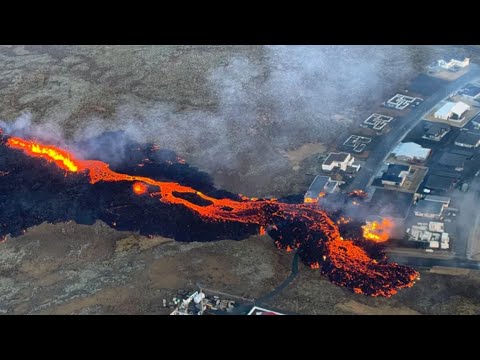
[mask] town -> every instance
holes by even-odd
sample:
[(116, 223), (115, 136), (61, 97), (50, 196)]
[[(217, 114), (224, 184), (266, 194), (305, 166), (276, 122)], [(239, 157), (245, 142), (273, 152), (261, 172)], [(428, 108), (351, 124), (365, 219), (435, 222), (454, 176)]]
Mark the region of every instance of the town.
[(318, 202), (321, 207), (322, 197), (326, 194), (342, 191), (364, 190), (368, 195), (370, 216), (391, 218), (395, 225), (388, 246), (389, 256), (396, 261), (417, 266), (445, 266), (478, 269), (480, 257), (480, 212), (474, 204), (478, 199), (480, 160), (480, 67), (467, 59), (446, 58), (431, 64), (426, 73), (421, 74), (411, 81), (407, 88), (399, 91), (373, 110), (371, 115), (357, 121), (358, 125), (354, 127), (325, 153), (318, 156), (318, 171), (305, 195), (305, 203)]

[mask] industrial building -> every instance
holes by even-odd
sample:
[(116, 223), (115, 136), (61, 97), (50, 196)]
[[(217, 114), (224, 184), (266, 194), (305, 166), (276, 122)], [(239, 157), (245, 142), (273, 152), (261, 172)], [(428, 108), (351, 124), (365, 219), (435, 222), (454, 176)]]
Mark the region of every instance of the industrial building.
[(424, 139), (435, 141), (440, 141), (451, 129), (449, 125), (437, 123), (429, 123), (425, 130), (425, 134), (421, 137)]
[(411, 142), (401, 143), (392, 151), (392, 155), (398, 160), (408, 162), (423, 162), (427, 159), (431, 152), (431, 149), (425, 148), (418, 144)]
[(331, 180), (331, 178), (327, 176), (323, 176), (317, 175), (307, 191), (304, 196), (304, 203), (316, 203), (320, 198), (324, 196), (328, 193), (332, 193), (338, 190), (339, 182), (337, 181)]
[(340, 170), (347, 171), (347, 168), (350, 167), (356, 168), (357, 172), (361, 165), (355, 165), (353, 164), (355, 160), (351, 154), (347, 153), (337, 153), (331, 152), (328, 156), (322, 163), (322, 170), (327, 171), (332, 171), (336, 168), (339, 168)]
[(450, 71), (469, 66), (470, 60), (469, 58), (465, 58), (463, 61), (452, 59), (448, 62), (447, 63), (444, 59), (438, 60), (437, 65), (441, 68), (446, 70), (450, 70)]
[(475, 133), (467, 131), (462, 131), (457, 137), (455, 140), (455, 145), (463, 147), (470, 148), (478, 147), (480, 144), (480, 134)]
[(424, 199), (418, 201), (414, 209), (415, 216), (431, 218), (437, 219), (441, 217), (444, 209), (449, 206), (445, 202), (428, 200)]
[(434, 113), (434, 117), (438, 119), (444, 120), (461, 121), (463, 120), (462, 115), (469, 110), (470, 110), (470, 106), (460, 101), (455, 103), (453, 102), (447, 102), (439, 109)]
[(405, 165), (389, 164), (386, 173), (385, 171), (380, 179), (383, 185), (395, 186), (401, 186), (404, 184), (405, 180), (409, 174), (410, 166)]

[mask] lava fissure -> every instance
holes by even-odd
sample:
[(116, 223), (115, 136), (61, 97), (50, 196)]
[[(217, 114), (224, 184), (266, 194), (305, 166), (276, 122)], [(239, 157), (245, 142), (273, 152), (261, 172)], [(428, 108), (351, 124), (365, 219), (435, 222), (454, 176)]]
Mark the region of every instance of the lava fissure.
[[(382, 258), (376, 258), (368, 251), (368, 247), (360, 247), (362, 241), (369, 240), (379, 242), (388, 240), (388, 231), (379, 231), (380, 227), (387, 230), (389, 223), (381, 224), (376, 223), (363, 226), (363, 238), (344, 238), (345, 232), (341, 230), (346, 226), (352, 226), (349, 218), (342, 216), (335, 217), (316, 205), (281, 202), (273, 199), (256, 199), (243, 196), (231, 196), (219, 198), (173, 181), (160, 181), (148, 176), (131, 175), (113, 171), (107, 163), (99, 160), (84, 160), (76, 158), (72, 153), (58, 147), (16, 137), (8, 137), (4, 143), (8, 148), (21, 151), (30, 157), (43, 158), (65, 172), (64, 181), (74, 182), (83, 177), (88, 177), (88, 186), (98, 193), (110, 187), (122, 195), (127, 183), (133, 197), (130, 203), (144, 215), (134, 221), (144, 227), (147, 223), (153, 234), (159, 233), (173, 235), (172, 231), (165, 231), (161, 224), (167, 219), (156, 213), (156, 209), (167, 207), (172, 213), (179, 214), (178, 219), (189, 219), (175, 225), (175, 234), (183, 233), (185, 240), (193, 237), (187, 233), (193, 228), (202, 230), (196, 231), (199, 238), (206, 232), (218, 232), (213, 238), (221, 238), (220, 233), (227, 228), (232, 230), (227, 233), (249, 234), (254, 232), (261, 234), (268, 233), (275, 241), (276, 246), (287, 251), (298, 249), (301, 260), (313, 269), (318, 269), (334, 283), (345, 287), (355, 292), (375, 296), (390, 296), (396, 293), (399, 289), (412, 286), (419, 273), (409, 267), (387, 262)], [(110, 219), (110, 225), (120, 228), (129, 206), (124, 207), (114, 206), (114, 194), (106, 200), (96, 199), (99, 203), (88, 205), (89, 199), (79, 199), (76, 194), (75, 201), (86, 202), (83, 208), (99, 207), (105, 209), (103, 217)], [(145, 159), (142, 166), (137, 168), (144, 172), (147, 166), (156, 166), (149, 159)], [(355, 199), (362, 199), (367, 195), (360, 190), (350, 194)], [(2, 172), (0, 179), (8, 178), (9, 172)], [(184, 160), (177, 157), (177, 163), (186, 166)], [(82, 213), (75, 217), (90, 215)]]

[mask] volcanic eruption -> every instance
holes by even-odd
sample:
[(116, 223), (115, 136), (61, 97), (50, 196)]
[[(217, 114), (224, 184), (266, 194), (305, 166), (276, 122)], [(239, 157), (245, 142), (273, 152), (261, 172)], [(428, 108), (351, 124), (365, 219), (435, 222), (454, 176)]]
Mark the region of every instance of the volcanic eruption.
[[(153, 146), (133, 146), (141, 162), (121, 164), (114, 170), (102, 159), (86, 160), (78, 157), (72, 152), (56, 146), (14, 136), (2, 136), (0, 131), (0, 186), (0, 198), (3, 204), (0, 213), (0, 237), (9, 234), (18, 235), (21, 230), (44, 221), (56, 222), (70, 220), (89, 223), (99, 219), (121, 230), (138, 230), (141, 234), (169, 236), (181, 241), (204, 241), (222, 239), (241, 239), (253, 234), (269, 234), (274, 240), (277, 247), (289, 251), (296, 249), (304, 264), (318, 270), (332, 282), (358, 293), (374, 296), (393, 296), (400, 288), (411, 287), (418, 276), (417, 272), (410, 267), (388, 262), (375, 240), (368, 244), (370, 231), (365, 230), (362, 238), (359, 224), (347, 219), (340, 211), (330, 213), (315, 204), (296, 203), (280, 199), (259, 199), (236, 195), (217, 189), (175, 155)], [(362, 191), (348, 195), (358, 201), (366, 197)]]

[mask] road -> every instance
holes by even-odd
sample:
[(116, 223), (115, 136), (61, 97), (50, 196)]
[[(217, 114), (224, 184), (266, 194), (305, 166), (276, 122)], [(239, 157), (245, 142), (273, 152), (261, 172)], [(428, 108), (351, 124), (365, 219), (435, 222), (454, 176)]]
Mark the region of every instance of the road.
[[(475, 177), (470, 185), (470, 191), (464, 195), (469, 197), (473, 199), (472, 203), (466, 208), (464, 212), (461, 216), (467, 216), (466, 221), (471, 224), (473, 224), (469, 234), (468, 239), (464, 245), (465, 254), (468, 259), (472, 259), (472, 257), (478, 256), (480, 247), (478, 243), (480, 240), (480, 212), (476, 206), (474, 206), (480, 202), (480, 177)], [(472, 207), (478, 210), (475, 211), (471, 211)], [(463, 236), (466, 238), (468, 236)], [(459, 209), (462, 211), (462, 208)]]
[(262, 305), (266, 303), (268, 301), (286, 288), (293, 280), (297, 275), (298, 273), (298, 261), (299, 257), (297, 252), (296, 251), (292, 261), (292, 267), (291, 272), (289, 275), (282, 283), (269, 293), (255, 300), (255, 305)]
[(432, 95), (422, 102), (419, 106), (412, 108), (408, 114), (401, 118), (402, 124), (398, 124), (392, 128), (390, 132), (384, 135), (377, 146), (371, 154), (351, 184), (348, 190), (361, 189), (367, 190), (367, 186), (373, 178), (379, 171), (384, 161), (393, 149), (422, 119), (436, 104), (445, 98), (451, 93), (461, 88), (476, 77), (480, 76), (480, 66), (471, 62), (469, 71), (464, 75), (458, 79), (452, 82)]
[(472, 269), (476, 270), (480, 270), (480, 262), (461, 258), (443, 259), (423, 258), (408, 256), (389, 255), (390, 260), (398, 263), (415, 267), (421, 267), (430, 268), (436, 266), (458, 268)]

